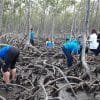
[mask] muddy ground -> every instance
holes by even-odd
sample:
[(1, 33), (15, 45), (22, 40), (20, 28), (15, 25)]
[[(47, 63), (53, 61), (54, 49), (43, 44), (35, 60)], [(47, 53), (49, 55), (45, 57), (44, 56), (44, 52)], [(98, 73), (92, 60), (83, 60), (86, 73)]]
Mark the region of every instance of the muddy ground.
[[(57, 39), (55, 44), (56, 44), (54, 48), (49, 48), (49, 49), (45, 47), (45, 40), (41, 39), (35, 41), (35, 46), (32, 48), (30, 47), (26, 49), (24, 49), (25, 42), (24, 41), (20, 42), (13, 41), (13, 40), (7, 43), (9, 43), (18, 46), (20, 50), (20, 57), (16, 65), (17, 70), (17, 74), (16, 83), (12, 84), (10, 84), (13, 88), (13, 90), (9, 92), (5, 91), (4, 84), (2, 81), (2, 73), (0, 76), (0, 96), (5, 97), (1, 99), (0, 100), (100, 100), (100, 74), (99, 76), (100, 70), (100, 56), (99, 56), (93, 61), (87, 61), (89, 67), (91, 71), (91, 73), (92, 79), (90, 80), (87, 74), (84, 75), (85, 71), (85, 69), (81, 66), (81, 62), (75, 63), (74, 66), (69, 69), (67, 67), (66, 63), (66, 59), (63, 54), (61, 48), (61, 44), (63, 43), (62, 39)], [(93, 55), (89, 53), (88, 56), (92, 56)]]

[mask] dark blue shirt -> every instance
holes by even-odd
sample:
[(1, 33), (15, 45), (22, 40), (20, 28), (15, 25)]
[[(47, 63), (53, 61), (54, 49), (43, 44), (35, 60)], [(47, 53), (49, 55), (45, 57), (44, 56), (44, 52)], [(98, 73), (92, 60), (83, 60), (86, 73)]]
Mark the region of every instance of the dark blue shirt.
[(0, 46), (0, 58), (4, 58), (7, 54), (8, 50), (13, 46), (7, 45), (3, 45), (5, 46)]

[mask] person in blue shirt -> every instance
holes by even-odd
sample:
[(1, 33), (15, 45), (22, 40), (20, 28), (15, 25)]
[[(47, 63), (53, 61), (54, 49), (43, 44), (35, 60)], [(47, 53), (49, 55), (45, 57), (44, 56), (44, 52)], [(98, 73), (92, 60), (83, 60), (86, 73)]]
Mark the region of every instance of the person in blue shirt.
[(54, 42), (49, 40), (49, 38), (46, 42), (46, 47), (49, 48), (53, 48), (54, 46)]
[(34, 34), (33, 29), (32, 27), (31, 30), (29, 33), (29, 42), (32, 43), (30, 44), (34, 46), (34, 36), (35, 32)]
[[(14, 81), (16, 77), (16, 70), (15, 65), (20, 53), (18, 49), (13, 46), (5, 44), (0, 44), (0, 67), (2, 68), (3, 76), (3, 81), (7, 84), (8, 84), (12, 81)], [(10, 82), (10, 77), (11, 77), (11, 81)]]
[(67, 63), (68, 67), (71, 67), (73, 65), (73, 61), (75, 58), (76, 60), (75, 55), (80, 54), (81, 50), (81, 47), (78, 41), (79, 40), (74, 39), (72, 40), (68, 40), (63, 44), (62, 49), (64, 53), (64, 54), (67, 58)]

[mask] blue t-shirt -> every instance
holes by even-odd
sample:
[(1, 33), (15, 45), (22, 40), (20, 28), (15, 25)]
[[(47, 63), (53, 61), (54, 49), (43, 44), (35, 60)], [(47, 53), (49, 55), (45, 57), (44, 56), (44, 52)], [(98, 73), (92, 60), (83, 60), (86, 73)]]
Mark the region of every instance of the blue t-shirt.
[(54, 42), (52, 41), (47, 41), (46, 44), (47, 47), (53, 47), (54, 46)]
[(8, 51), (12, 46), (8, 45), (3, 46), (1, 47), (0, 45), (0, 58), (4, 58), (6, 55)]
[(32, 32), (29, 32), (29, 39), (32, 40), (34, 39), (34, 34), (36, 33)]
[(64, 48), (65, 48), (70, 51), (70, 52), (74, 54), (78, 54), (79, 53), (81, 48), (79, 42), (78, 41), (74, 39), (75, 40), (70, 40), (66, 42), (63, 44)]

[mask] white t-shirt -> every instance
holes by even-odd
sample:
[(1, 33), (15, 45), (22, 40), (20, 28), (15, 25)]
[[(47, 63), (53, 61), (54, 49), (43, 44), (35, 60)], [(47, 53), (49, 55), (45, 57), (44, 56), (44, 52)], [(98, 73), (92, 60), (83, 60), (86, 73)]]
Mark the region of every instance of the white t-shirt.
[(99, 43), (97, 41), (97, 35), (94, 33), (90, 35), (89, 42), (90, 40), (89, 48), (92, 49), (97, 49), (99, 45)]

